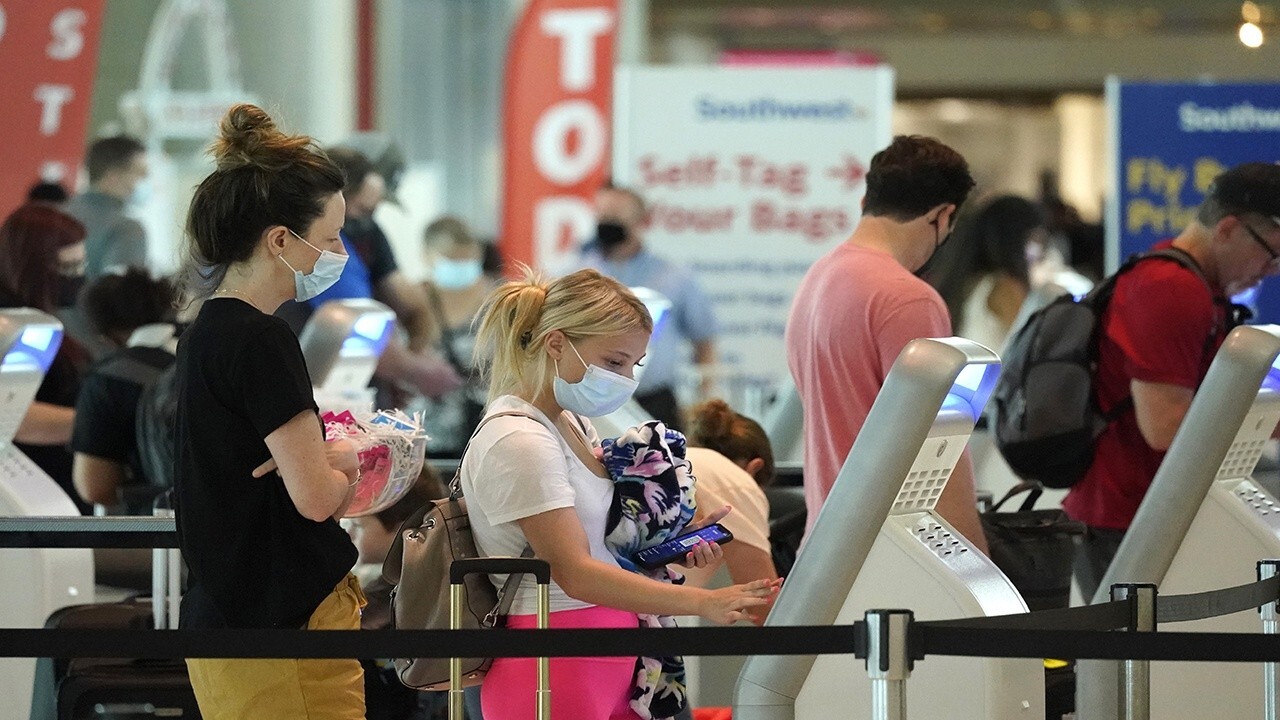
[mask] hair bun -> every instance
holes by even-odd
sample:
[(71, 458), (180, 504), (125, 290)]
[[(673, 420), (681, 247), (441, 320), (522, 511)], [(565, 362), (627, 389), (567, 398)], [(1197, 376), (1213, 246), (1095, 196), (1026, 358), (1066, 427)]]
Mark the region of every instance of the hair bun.
[(723, 399), (712, 399), (698, 405), (691, 410), (691, 430), (690, 435), (695, 438), (701, 443), (708, 446), (722, 442), (732, 436), (734, 424), (737, 419), (737, 414)]
[(220, 123), (220, 135), (211, 148), (219, 170), (227, 170), (243, 167), (253, 167), (270, 171), (280, 171), (303, 155), (317, 152), (311, 147), (312, 139), (306, 136), (291, 136), (280, 131), (271, 117), (260, 108), (252, 104), (242, 103), (230, 108)]

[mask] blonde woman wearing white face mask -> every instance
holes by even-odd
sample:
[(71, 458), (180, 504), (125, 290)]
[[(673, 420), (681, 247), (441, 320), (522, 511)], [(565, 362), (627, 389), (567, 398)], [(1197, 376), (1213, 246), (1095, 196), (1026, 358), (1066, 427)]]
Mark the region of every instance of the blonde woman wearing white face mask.
[[(479, 322), (477, 358), (490, 384), (489, 417), (507, 411), (528, 415), (493, 417), (475, 435), (462, 466), (461, 481), (480, 555), (520, 555), (527, 545), (551, 565), (552, 628), (637, 627), (636, 614), (698, 615), (718, 623), (734, 622), (772, 599), (779, 582), (761, 581), (714, 590), (664, 584), (621, 569), (605, 546), (606, 521), (614, 485), (594, 452), (599, 440), (586, 417), (612, 413), (635, 392), (634, 369), (643, 358), (653, 324), (643, 304), (626, 288), (590, 269), (547, 283), (533, 277), (503, 285), (487, 301)], [(634, 680), (635, 657), (619, 658), (557, 658), (552, 660), (552, 716), (589, 720), (611, 720), (637, 717), (627, 704)], [(502, 720), (532, 717), (536, 666), (532, 659), (498, 659), (487, 676), (481, 693), (485, 720)], [(535, 607), (532, 582), (526, 578), (515, 598), (508, 626), (533, 628)], [(702, 545), (693, 553), (692, 564), (702, 566), (723, 557), (718, 545)], [(711, 522), (724, 515), (724, 510), (711, 513)], [(506, 577), (491, 576), (499, 587)]]
[(483, 272), (483, 247), (461, 220), (447, 215), (431, 223), (424, 231), (424, 254), (431, 271), (429, 279), (423, 282), (431, 328), (428, 341), (465, 381), (462, 386), (438, 398), (424, 398), (412, 409), (423, 410), (426, 431), (432, 439), (427, 452), (433, 457), (457, 458), (483, 414), (486, 397), (485, 386), (472, 362), (475, 346), (475, 319), (485, 299), (498, 283)]

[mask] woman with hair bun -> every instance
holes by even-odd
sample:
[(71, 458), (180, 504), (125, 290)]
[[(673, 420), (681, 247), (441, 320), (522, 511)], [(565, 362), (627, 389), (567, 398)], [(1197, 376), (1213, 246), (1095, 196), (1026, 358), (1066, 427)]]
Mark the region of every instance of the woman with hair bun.
[[(769, 502), (762, 489), (772, 483), (775, 475), (774, 457), (769, 439), (758, 423), (736, 412), (724, 400), (712, 399), (692, 408), (687, 456), (696, 477), (699, 503), (705, 507), (732, 506), (735, 511), (720, 521), (734, 536), (734, 541), (724, 547), (723, 561), (733, 582), (740, 583), (762, 579), (773, 580), (778, 577), (771, 555), (769, 524)], [(687, 583), (701, 586), (709, 582), (721, 563), (685, 572)], [(762, 625), (770, 606), (760, 606), (749, 609), (750, 620)]]
[[(479, 552), (483, 556), (520, 556), (527, 545), (551, 566), (551, 626), (555, 628), (637, 628), (637, 614), (698, 615), (718, 623), (734, 622), (772, 599), (778, 583), (763, 580), (716, 590), (665, 584), (622, 569), (605, 545), (605, 528), (615, 486), (596, 453), (599, 440), (587, 418), (608, 414), (623, 405), (635, 390), (634, 370), (645, 354), (653, 323), (643, 304), (625, 287), (593, 270), (582, 270), (548, 283), (530, 275), (497, 288), (484, 305), (477, 334), (477, 360), (489, 383), (488, 419), (473, 437), (461, 469), (461, 482)], [(588, 720), (620, 720), (638, 717), (629, 705), (635, 678), (636, 658), (555, 658), (551, 660), (552, 716)], [(512, 658), (495, 660), (482, 685), (483, 716), (488, 720), (533, 717), (535, 660)], [(535, 625), (534, 584), (527, 576), (518, 588), (507, 625), (525, 629)], [(702, 566), (722, 556), (719, 546), (702, 544), (692, 554), (691, 563)], [(728, 508), (710, 514), (708, 522), (719, 520)], [(499, 588), (506, 576), (490, 576)]]
[[(182, 335), (176, 359), (177, 391), (175, 478), (180, 549), (190, 571), (190, 586), (182, 601), (180, 627), (201, 629), (254, 628), (359, 629), (364, 597), (350, 571), (358, 553), (337, 520), (349, 504), (359, 476), (356, 454), (348, 442), (325, 443), (307, 370), (296, 335), (272, 313), (287, 300), (313, 298), (338, 279), (346, 259), (338, 233), (344, 222), (343, 175), (309, 137), (283, 134), (263, 110), (243, 103), (228, 110), (212, 149), (217, 168), (200, 183), (191, 202), (187, 225), (187, 288), (193, 300), (205, 300), (195, 321)], [(188, 659), (189, 676), (205, 720), (277, 718), (364, 718), (363, 676), (357, 660), (278, 660)]]

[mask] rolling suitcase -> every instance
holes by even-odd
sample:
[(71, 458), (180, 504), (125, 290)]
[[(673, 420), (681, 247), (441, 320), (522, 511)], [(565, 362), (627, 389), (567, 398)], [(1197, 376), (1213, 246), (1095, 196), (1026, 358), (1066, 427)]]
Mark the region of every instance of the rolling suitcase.
[[(521, 573), (534, 575), (537, 587), (537, 629), (546, 629), (549, 624), (549, 597), (550, 567), (547, 561), (531, 557), (514, 558), (493, 557), (489, 558), (472, 558), (453, 561), (450, 567), (450, 629), (460, 629), (464, 606), (465, 578), (469, 575), (479, 573)], [(448, 700), (449, 720), (464, 720), (462, 667), (460, 658), (450, 658), (450, 684)], [(550, 710), (549, 657), (540, 657), (537, 661), (537, 685), (536, 720), (550, 720)]]
[[(131, 720), (154, 717), (193, 719), (201, 718), (183, 658), (161, 660), (84, 658), (60, 659), (38, 659), (30, 720)], [(152, 557), (152, 598), (138, 597), (120, 602), (70, 606), (55, 611), (45, 623), (45, 628), (82, 629), (129, 629), (176, 628), (181, 590), (181, 559), (178, 549), (156, 548)], [(156, 499), (155, 516), (173, 517), (169, 492)]]
[[(199, 720), (200, 716), (183, 659), (150, 660), (75, 658), (73, 659), (39, 659), (32, 712), (32, 720), (81, 720), (96, 719), (127, 720), (162, 717)], [(60, 609), (51, 615), (45, 624), (46, 628), (77, 629), (101, 628), (146, 630), (153, 626), (152, 609), (148, 599), (121, 602), (72, 606)]]

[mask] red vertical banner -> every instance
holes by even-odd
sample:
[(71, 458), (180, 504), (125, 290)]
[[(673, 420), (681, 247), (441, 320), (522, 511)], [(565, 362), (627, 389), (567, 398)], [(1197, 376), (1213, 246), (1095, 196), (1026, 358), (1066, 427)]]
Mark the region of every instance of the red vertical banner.
[(376, 17), (375, 0), (357, 0), (356, 77), (357, 110), (356, 129), (360, 131), (374, 130), (376, 72), (375, 71)]
[(0, 0), (0, 126), (3, 130), (0, 153), (0, 214), (5, 215), (22, 203), (30, 186), (41, 180), (60, 181), (71, 191), (84, 152), (103, 10), (103, 0)]
[(530, 0), (512, 34), (507, 59), (504, 98), (504, 146), (502, 246), (509, 259), (556, 272), (571, 266), (578, 243), (590, 235), (595, 221), (591, 198), (607, 176), (610, 148), (613, 70), (618, 18), (617, 0)]

